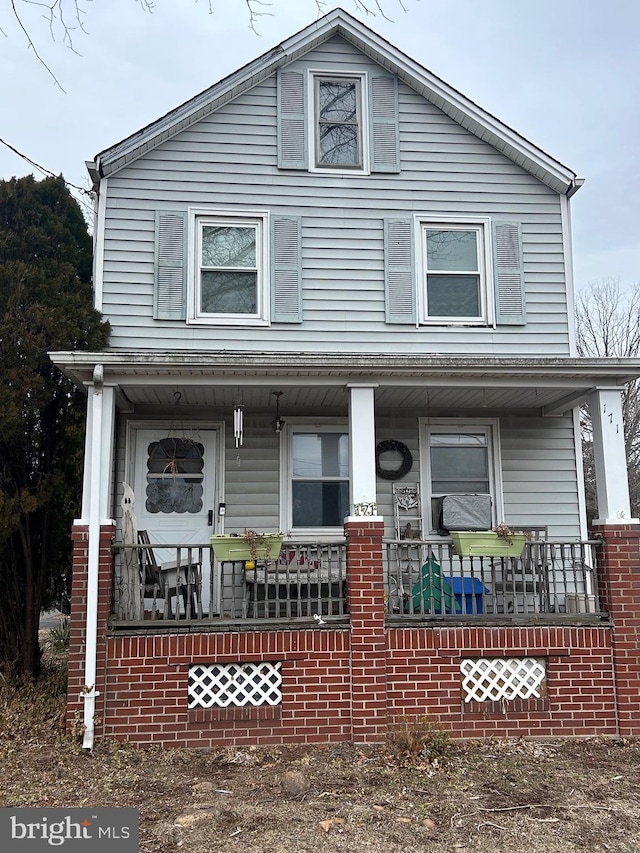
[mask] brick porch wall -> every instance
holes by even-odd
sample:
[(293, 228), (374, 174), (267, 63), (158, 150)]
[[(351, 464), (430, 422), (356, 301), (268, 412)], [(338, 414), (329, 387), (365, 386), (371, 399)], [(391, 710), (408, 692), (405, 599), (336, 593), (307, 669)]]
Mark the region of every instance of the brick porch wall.
[[(364, 519), (347, 523), (349, 625), (242, 631), (217, 629), (207, 632), (159, 633), (157, 624), (136, 635), (107, 634), (112, 572), (111, 527), (103, 528), (100, 552), (100, 597), (96, 736), (179, 747), (300, 742), (381, 742), (392, 719), (427, 714), (455, 737), (513, 736), (563, 737), (638, 733), (638, 651), (640, 599), (629, 608), (630, 597), (638, 596), (638, 529), (624, 530), (603, 545), (605, 602), (617, 620), (615, 630), (606, 624), (548, 627), (432, 626), (385, 626), (382, 574), (382, 524)], [(282, 703), (275, 707), (187, 709), (188, 671), (192, 664), (260, 662), (282, 662)], [(547, 695), (530, 701), (465, 703), (461, 694), (460, 660), (466, 657), (532, 657), (545, 659), (547, 671)], [(86, 601), (86, 528), (74, 530), (75, 551), (68, 721), (70, 727), (83, 706), (79, 699), (84, 661), (84, 615), (77, 603)], [(616, 676), (621, 724), (616, 725)]]
[[(172, 747), (295, 743), (321, 743), (351, 740), (350, 689), (350, 633), (343, 630), (264, 631), (110, 637), (108, 643), (108, 685), (102, 705), (103, 736)], [(188, 671), (191, 664), (254, 662), (282, 662), (282, 703), (277, 707), (201, 709), (187, 710)]]
[[(541, 627), (423, 627), (390, 629), (387, 666), (389, 714), (391, 718), (424, 714), (456, 737), (517, 737), (614, 736), (617, 732), (610, 627)], [(462, 658), (520, 658), (529, 657), (544, 659), (547, 672), (547, 694), (545, 698), (489, 702), (464, 702), (461, 690), (460, 662)]]
[(602, 544), (598, 551), (598, 561), (601, 599), (613, 622), (613, 657), (615, 668), (615, 682), (619, 721), (620, 736), (640, 737), (640, 525), (615, 525), (594, 525), (594, 533), (602, 535)]

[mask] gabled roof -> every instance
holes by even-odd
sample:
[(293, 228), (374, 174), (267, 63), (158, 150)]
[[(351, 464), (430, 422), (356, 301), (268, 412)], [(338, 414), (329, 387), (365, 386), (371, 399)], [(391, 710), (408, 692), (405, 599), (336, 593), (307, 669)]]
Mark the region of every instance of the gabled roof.
[(407, 85), (463, 127), (495, 148), (556, 192), (571, 196), (584, 182), (572, 171), (402, 52), (369, 28), (340, 8), (334, 10), (151, 124), (97, 155), (95, 164), (88, 164), (91, 172), (95, 167), (101, 176), (109, 176), (163, 142), (197, 122), (271, 75), (279, 68), (293, 62), (335, 35), (342, 37), (387, 70), (395, 74)]

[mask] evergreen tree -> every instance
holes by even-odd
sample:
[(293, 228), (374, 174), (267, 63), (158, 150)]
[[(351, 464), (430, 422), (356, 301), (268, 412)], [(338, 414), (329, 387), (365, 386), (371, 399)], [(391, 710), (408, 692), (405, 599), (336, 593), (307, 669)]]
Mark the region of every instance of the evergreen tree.
[(82, 466), (85, 403), (83, 394), (53, 366), (47, 355), (48, 351), (81, 349), (100, 350), (107, 344), (109, 328), (93, 307), (91, 277), (91, 241), (81, 211), (60, 177), (38, 181), (29, 176), (0, 182), (0, 666), (6, 674), (25, 674), (36, 677), (39, 670), (38, 622), (41, 609), (58, 600), (70, 582), (72, 551), (70, 537), (71, 520), (78, 514)]

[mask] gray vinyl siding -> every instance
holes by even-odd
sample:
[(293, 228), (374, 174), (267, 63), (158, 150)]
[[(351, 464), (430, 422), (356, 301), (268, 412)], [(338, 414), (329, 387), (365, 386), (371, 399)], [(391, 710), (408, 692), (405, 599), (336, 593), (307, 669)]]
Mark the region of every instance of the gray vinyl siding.
[[(401, 170), (398, 174), (336, 175), (277, 169), (276, 75), (145, 155), (108, 179), (103, 285), (103, 314), (112, 322), (111, 347), (205, 351), (211, 348), (237, 350), (240, 336), (243, 350), (390, 352), (437, 352), (442, 354), (567, 355), (569, 348), (559, 196), (487, 144), (469, 133), (402, 83), (399, 87)], [(302, 216), (303, 323), (252, 328), (239, 336), (237, 327), (186, 324), (179, 321), (153, 320), (155, 211), (185, 210), (190, 206), (229, 211), (267, 210), (273, 215)], [(489, 328), (395, 325), (385, 323), (384, 278), (384, 219), (416, 214), (485, 216), (522, 223), (527, 325)], [(376, 65), (337, 36), (294, 65), (320, 71), (343, 67), (352, 71), (375, 72)]]
[[(505, 519), (512, 526), (547, 526), (550, 538), (580, 537), (576, 460), (572, 417), (553, 418), (501, 416), (500, 421), (502, 479)], [(269, 425), (273, 413), (245, 412), (245, 436), (243, 446), (236, 450), (229, 412), (212, 409), (205, 416), (214, 422), (225, 421), (225, 492), (218, 498), (226, 503), (225, 532), (242, 532), (246, 528), (262, 531), (274, 531), (280, 529), (280, 440)], [(413, 455), (413, 467), (399, 485), (408, 485), (420, 482), (419, 420), (424, 411), (409, 410), (402, 415), (384, 410), (377, 413), (376, 440), (394, 439), (405, 443)], [(119, 419), (119, 441), (116, 451), (116, 478), (117, 490), (114, 509), (120, 537), (122, 482), (131, 480), (125, 468), (125, 419)], [(394, 537), (394, 516), (391, 481), (377, 478), (378, 511), (385, 519), (385, 537)], [(313, 415), (314, 408), (301, 410), (301, 414)], [(328, 413), (315, 410), (315, 414), (323, 417)], [(148, 417), (142, 411), (135, 419)], [(485, 409), (475, 415), (486, 416)], [(473, 419), (471, 412), (465, 419)], [(423, 532), (428, 529), (423, 521)]]
[(244, 420), (244, 441), (242, 447), (236, 449), (231, 422), (226, 423), (225, 469), (226, 473), (225, 500), (226, 505), (225, 528), (226, 533), (242, 532), (246, 529), (253, 529), (259, 532), (280, 530), (280, 461), (279, 438), (270, 426), (269, 416), (246, 413)]
[[(505, 522), (513, 526), (547, 526), (549, 537), (580, 537), (577, 473), (572, 417), (552, 418), (503, 416), (499, 418), (501, 471)], [(376, 442), (391, 438), (405, 443), (413, 455), (412, 470), (398, 484), (411, 485), (420, 481), (419, 431), (418, 419), (424, 412), (401, 417), (393, 414), (378, 413), (376, 421)], [(377, 478), (378, 510), (385, 520), (385, 536), (393, 538), (395, 524), (391, 482)], [(423, 520), (423, 531), (428, 530), (429, 519)], [(486, 416), (486, 410), (475, 413), (480, 417)], [(473, 420), (473, 414), (469, 413), (464, 420)]]
[(503, 485), (506, 522), (515, 525), (547, 525), (550, 538), (563, 536), (580, 537), (577, 470), (572, 416), (558, 418), (514, 418), (504, 419), (501, 429)]

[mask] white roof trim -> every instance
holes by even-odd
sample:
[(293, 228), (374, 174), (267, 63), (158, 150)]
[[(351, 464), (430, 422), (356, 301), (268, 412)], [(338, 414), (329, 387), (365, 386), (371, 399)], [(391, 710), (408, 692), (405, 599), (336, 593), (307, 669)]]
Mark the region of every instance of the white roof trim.
[(640, 358), (620, 357), (528, 357), (464, 356), (321, 354), (308, 352), (290, 353), (274, 353), (220, 352), (198, 353), (177, 351), (153, 352), (107, 350), (102, 352), (66, 351), (48, 353), (53, 363), (70, 376), (80, 380), (90, 377), (96, 364), (103, 364), (105, 376), (132, 374), (172, 377), (179, 374), (184, 382), (190, 377), (233, 375), (256, 378), (264, 375), (272, 382), (274, 374), (296, 376), (304, 383), (309, 377), (329, 379), (333, 382), (362, 381), (359, 377), (380, 381), (403, 376), (424, 382), (435, 377), (444, 377), (447, 382), (476, 379), (481, 383), (501, 377), (526, 383), (562, 380), (568, 388), (587, 382), (593, 386), (619, 387), (640, 376)]
[(395, 74), (405, 83), (469, 131), (493, 146), (557, 193), (572, 195), (584, 182), (570, 169), (549, 155), (402, 52), (343, 10), (338, 8), (151, 124), (97, 155), (96, 162), (103, 176), (110, 175), (225, 104), (272, 74), (279, 68), (297, 59), (334, 35), (339, 34), (383, 67)]

